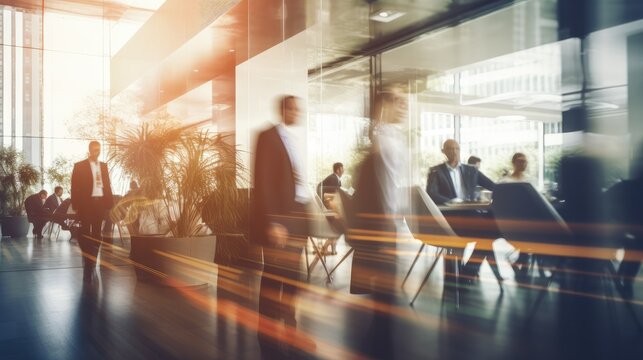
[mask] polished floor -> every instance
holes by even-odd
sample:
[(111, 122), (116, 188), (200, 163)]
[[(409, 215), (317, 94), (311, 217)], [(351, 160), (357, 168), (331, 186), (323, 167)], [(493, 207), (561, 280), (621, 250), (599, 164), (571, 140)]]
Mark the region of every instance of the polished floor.
[[(250, 270), (238, 274), (234, 281), (238, 291), (217, 290), (218, 269), (213, 264), (209, 285), (197, 288), (172, 289), (137, 281), (133, 267), (128, 260), (129, 241), (104, 248), (94, 281), (83, 286), (80, 254), (77, 243), (66, 233), (58, 239), (2, 238), (0, 264), (0, 359), (256, 359), (261, 357), (255, 327), (259, 274)], [(514, 359), (626, 358), (639, 359), (643, 357), (643, 333), (637, 331), (632, 317), (607, 280), (595, 280), (600, 291), (589, 293), (558, 292), (554, 284), (530, 320), (530, 314), (539, 289), (537, 280), (530, 286), (517, 286), (504, 256), (499, 255), (501, 271), (506, 280), (501, 291), (489, 267), (483, 266), (480, 281), (463, 289), (458, 307), (455, 292), (450, 290), (443, 293), (442, 271), (434, 272), (413, 308), (408, 304), (435, 254), (435, 249), (429, 248), (425, 252), (409, 281), (398, 295), (394, 313), (392, 348), (387, 356), (403, 359)], [(376, 348), (365, 334), (371, 333), (372, 305), (367, 295), (349, 295), (350, 258), (337, 271), (331, 284), (327, 284), (322, 268), (317, 265), (308, 288), (298, 300), (298, 328), (316, 342), (316, 349), (308, 358), (340, 359), (378, 357), (369, 349)], [(399, 274), (402, 278), (419, 244), (410, 242), (400, 245)], [(643, 292), (639, 282), (632, 304), (639, 317), (643, 318)], [(498, 240), (496, 253), (508, 253), (510, 246)], [(328, 262), (331, 267), (340, 256), (328, 256)], [(346, 249), (341, 240), (337, 250), (341, 255)]]

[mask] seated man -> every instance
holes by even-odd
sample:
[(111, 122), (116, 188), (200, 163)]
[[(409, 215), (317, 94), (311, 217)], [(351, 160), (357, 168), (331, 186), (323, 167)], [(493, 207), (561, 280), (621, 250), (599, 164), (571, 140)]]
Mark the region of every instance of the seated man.
[(43, 238), (42, 232), (43, 226), (48, 222), (49, 217), (43, 206), (45, 201), (47, 197), (47, 190), (42, 190), (38, 193), (30, 196), (26, 198), (25, 203), (25, 207), (29, 223), (30, 222), (34, 224), (33, 233), (34, 237), (39, 238)]
[(324, 197), (324, 194), (333, 194), (337, 192), (337, 190), (341, 188), (341, 178), (344, 172), (344, 168), (342, 162), (338, 162), (333, 165), (333, 173), (328, 176), (321, 182), (317, 186), (317, 193), (324, 203), (325, 206), (329, 209), (329, 205)]
[(458, 143), (454, 139), (449, 139), (444, 142), (442, 151), (448, 159), (445, 163), (432, 167), (429, 171), (426, 190), (435, 203), (439, 205), (452, 201), (475, 201), (475, 196), (476, 186), (480, 186), (492, 191), (495, 184), (474, 166), (460, 163), (460, 148)]
[(69, 214), (69, 208), (71, 204), (71, 199), (69, 198), (63, 201), (60, 206), (58, 206), (52, 215), (51, 221), (55, 222), (61, 226), (63, 230), (68, 230), (67, 220), (74, 218), (74, 214)]
[(62, 204), (63, 200), (62, 201), (63, 188), (60, 186), (56, 186), (53, 194), (47, 198), (44, 205), (44, 209), (47, 213), (52, 214), (53, 214), (58, 207)]
[[(442, 150), (448, 160), (442, 164), (432, 167), (429, 171), (426, 191), (436, 204), (440, 205), (451, 202), (467, 202), (477, 200), (476, 189), (479, 186), (492, 191), (496, 184), (488, 178), (474, 166), (460, 163), (460, 146), (455, 140), (449, 139), (444, 142)], [(460, 214), (452, 213), (447, 219), (454, 230), (459, 236), (468, 237), (489, 237), (494, 238), (496, 234), (490, 234), (488, 229), (472, 227), (473, 224), (489, 223), (490, 219), (486, 216), (482, 216), (478, 214)], [(466, 267), (462, 269), (463, 273), (471, 278), (477, 277), (481, 263), (488, 257), (492, 270), (499, 282), (503, 280), (498, 269), (493, 251), (482, 251), (475, 249), (471, 256)], [(472, 217), (477, 221), (470, 221)]]

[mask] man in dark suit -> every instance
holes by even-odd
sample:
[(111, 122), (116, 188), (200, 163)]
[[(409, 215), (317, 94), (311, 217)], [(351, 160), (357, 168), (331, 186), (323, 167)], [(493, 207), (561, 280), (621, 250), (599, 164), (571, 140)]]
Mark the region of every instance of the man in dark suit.
[(39, 238), (43, 238), (42, 232), (43, 226), (48, 222), (48, 217), (43, 205), (47, 196), (47, 190), (41, 190), (41, 191), (26, 198), (25, 201), (25, 208), (29, 222), (33, 223), (33, 233), (34, 237)]
[(341, 188), (341, 178), (344, 172), (344, 167), (341, 162), (333, 163), (333, 173), (328, 176), (321, 182), (317, 186), (317, 193), (323, 201), (323, 195), (329, 193), (333, 194), (337, 192), (337, 190)]
[[(442, 151), (448, 160), (442, 164), (432, 167), (429, 171), (426, 191), (436, 204), (440, 205), (451, 202), (467, 202), (476, 200), (476, 187), (480, 186), (489, 190), (493, 190), (495, 183), (478, 170), (475, 166), (460, 163), (460, 146), (455, 140), (449, 139), (444, 142)], [(445, 214), (451, 226), (459, 236), (468, 237), (499, 237), (499, 234), (495, 234), (495, 225), (489, 224), (492, 220), (487, 216), (480, 217), (476, 214), (472, 217), (470, 213), (451, 212), (450, 214)], [(480, 266), (486, 257), (489, 257), (489, 263), (499, 283), (503, 280), (498, 269), (493, 251), (474, 250), (466, 266), (461, 270), (469, 278), (465, 280), (471, 280), (478, 276)], [(446, 264), (452, 268), (454, 264)]]
[(53, 214), (54, 212), (63, 201), (61, 197), (63, 193), (63, 188), (60, 186), (56, 186), (53, 194), (47, 198), (46, 202), (45, 200), (44, 208), (48, 213)]
[(476, 186), (480, 186), (489, 190), (493, 190), (495, 183), (483, 174), (474, 166), (460, 163), (460, 146), (455, 140), (449, 139), (444, 142), (442, 151), (448, 159), (445, 163), (432, 167), (429, 171), (426, 191), (437, 205), (444, 204), (450, 201), (474, 201)]
[(92, 140), (89, 145), (89, 155), (87, 159), (74, 164), (72, 175), (71, 194), (72, 206), (76, 211), (81, 224), (81, 234), (78, 241), (83, 256), (84, 270), (84, 280), (91, 280), (102, 241), (101, 232), (101, 227), (106, 210), (113, 206), (111, 186), (107, 165), (98, 160), (101, 148), (100, 143)]
[[(278, 103), (282, 122), (260, 133), (256, 144), (254, 171), (255, 212), (252, 239), (263, 247), (264, 267), (261, 279), (259, 306), (259, 328), (258, 335), (262, 353), (265, 358), (280, 358), (290, 356), (287, 349), (284, 355), (283, 336), (290, 338), (298, 338), (314, 348), (314, 344), (295, 331), (297, 324), (294, 305), (300, 276), (301, 256), (307, 237), (306, 205), (310, 200), (310, 194), (305, 184), (303, 173), (304, 159), (300, 157), (302, 152), (298, 150), (292, 128), (300, 116), (299, 99), (293, 96), (283, 96)], [(283, 335), (278, 335), (272, 330), (283, 320), (286, 326)]]

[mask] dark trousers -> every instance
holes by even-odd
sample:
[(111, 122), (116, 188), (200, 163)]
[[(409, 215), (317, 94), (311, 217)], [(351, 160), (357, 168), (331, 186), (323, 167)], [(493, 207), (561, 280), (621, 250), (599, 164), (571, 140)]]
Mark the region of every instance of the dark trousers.
[(628, 297), (633, 296), (633, 287), (634, 281), (640, 270), (641, 266), (641, 261), (638, 259), (629, 259), (629, 251), (643, 251), (643, 240), (634, 238), (636, 239), (624, 239), (623, 242), (625, 252), (623, 261), (621, 263), (618, 269), (618, 274), (621, 278), (624, 289)]
[(264, 316), (277, 320), (284, 320), (289, 326), (296, 326), (295, 313), (293, 302), (297, 293), (297, 286), (292, 283), (300, 281), (302, 275), (300, 270), (301, 266), (301, 254), (305, 244), (305, 238), (293, 243), (282, 249), (271, 247), (264, 247), (264, 267), (261, 279), (259, 306), (259, 313)]
[(290, 349), (286, 344), (280, 342), (274, 333), (275, 329), (273, 325), (283, 320), (286, 325), (291, 328), (297, 328), (294, 305), (298, 291), (297, 286), (302, 277), (301, 264), (301, 255), (306, 243), (308, 230), (307, 221), (304, 215), (303, 206), (301, 212), (293, 213), (292, 217), (282, 224), (289, 230), (289, 239), (287, 245), (283, 248), (267, 245), (263, 247), (264, 267), (261, 279), (259, 298), (259, 315), (258, 338), (263, 359), (280, 359), (287, 358), (294, 349)]
[(40, 236), (42, 236), (42, 230), (47, 222), (49, 221), (49, 217), (35, 217), (30, 220), (33, 224), (33, 235)]
[(91, 205), (83, 209), (79, 214), (79, 218), (81, 222), (81, 233), (78, 240), (83, 256), (83, 263), (85, 271), (89, 271), (94, 269), (102, 241), (101, 230), (105, 212), (105, 208), (102, 198), (92, 198)]

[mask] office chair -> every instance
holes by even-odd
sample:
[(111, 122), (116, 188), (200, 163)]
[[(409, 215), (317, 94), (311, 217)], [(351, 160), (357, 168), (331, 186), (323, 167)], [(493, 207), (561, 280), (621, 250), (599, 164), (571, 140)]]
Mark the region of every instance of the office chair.
[(408, 226), (414, 237), (422, 242), (422, 243), (401, 285), (404, 286), (425, 246), (429, 245), (439, 248), (435, 258), (424, 277), (420, 286), (409, 304), (412, 306), (431, 275), (440, 258), (447, 255), (455, 257), (455, 273), (456, 307), (459, 307), (459, 262), (461, 258), (461, 253), (467, 244), (466, 240), (461, 238), (456, 234), (448, 223), (438, 207), (423, 189), (419, 186), (413, 186), (407, 191), (410, 196), (408, 214), (405, 218)]
[[(332, 282), (331, 273), (328, 269), (322, 249), (325, 249), (332, 239), (337, 239), (341, 234), (336, 231), (330, 225), (327, 218), (330, 211), (326, 210), (321, 200), (317, 194), (313, 194), (314, 199), (310, 203), (309, 213), (311, 218), (309, 222), (309, 229), (310, 235), (308, 238), (312, 246), (315, 257), (311, 263), (309, 260), (308, 251), (305, 251), (305, 255), (307, 268), (307, 276), (309, 282), (311, 273), (315, 265), (319, 262), (321, 263), (325, 271), (328, 283)], [(325, 239), (324, 245), (320, 248), (315, 242), (315, 239)]]
[[(508, 183), (506, 184), (499, 184), (494, 187), (492, 208), (498, 227), (505, 238), (509, 241), (515, 241), (529, 243), (533, 246), (546, 245), (575, 245), (574, 235), (563, 219), (545, 198), (531, 185), (527, 183)], [(546, 285), (541, 289), (529, 315), (528, 322), (532, 318), (552, 283), (563, 274), (563, 267), (570, 257), (562, 255), (551, 254), (548, 250), (548, 257), (557, 257), (552, 273), (547, 280)], [(614, 270), (609, 261), (599, 260), (607, 276), (611, 277), (617, 289), (623, 295), (617, 277), (613, 275)], [(632, 315), (637, 326), (641, 330), (641, 325), (630, 303), (626, 300), (624, 303)], [(527, 247), (525, 251), (537, 253), (539, 252)]]

